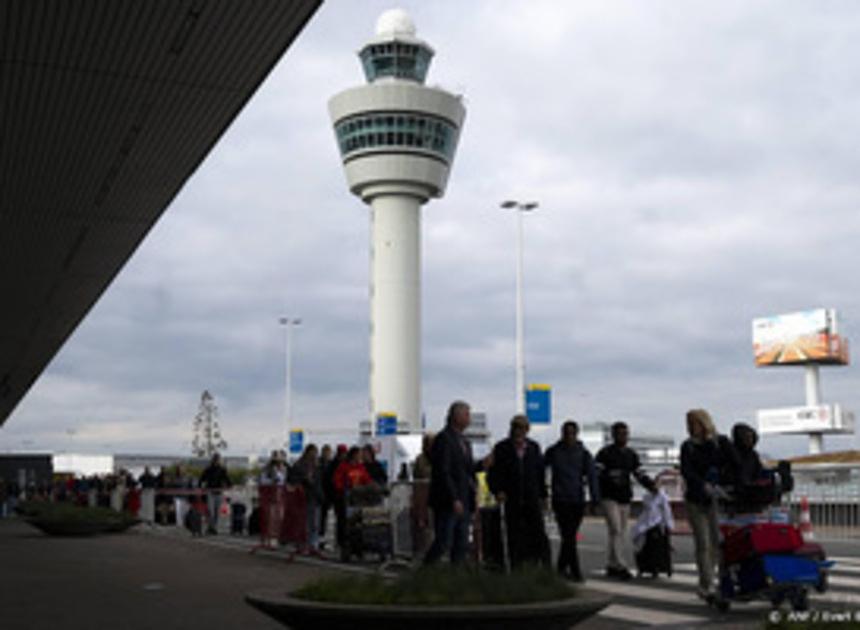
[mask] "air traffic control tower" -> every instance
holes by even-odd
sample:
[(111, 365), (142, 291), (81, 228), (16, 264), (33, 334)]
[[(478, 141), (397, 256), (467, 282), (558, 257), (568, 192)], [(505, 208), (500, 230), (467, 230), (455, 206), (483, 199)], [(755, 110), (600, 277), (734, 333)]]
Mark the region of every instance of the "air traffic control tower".
[(421, 206), (430, 199), (443, 196), (466, 111), (458, 96), (424, 84), (434, 50), (417, 36), (415, 26), (405, 10), (395, 9), (384, 12), (377, 21), (376, 34), (358, 53), (368, 84), (346, 90), (329, 99), (329, 108), (350, 191), (371, 207), (370, 288), (370, 412), (377, 434), (396, 417), (397, 433), (421, 431), (421, 324), (421, 239), (420, 234)]

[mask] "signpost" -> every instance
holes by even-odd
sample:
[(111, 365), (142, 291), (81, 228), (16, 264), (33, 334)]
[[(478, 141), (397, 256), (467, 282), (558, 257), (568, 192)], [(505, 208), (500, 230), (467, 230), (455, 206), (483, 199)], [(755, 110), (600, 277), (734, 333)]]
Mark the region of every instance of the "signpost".
[(376, 422), (376, 435), (380, 436), (397, 435), (397, 418), (396, 414), (390, 413), (381, 413), (377, 415)]
[(296, 429), (289, 432), (289, 452), (292, 454), (301, 454), (304, 447), (304, 430)]
[(527, 388), (526, 395), (526, 413), (531, 424), (544, 424), (549, 425), (551, 422), (551, 386), (544, 384), (532, 384)]

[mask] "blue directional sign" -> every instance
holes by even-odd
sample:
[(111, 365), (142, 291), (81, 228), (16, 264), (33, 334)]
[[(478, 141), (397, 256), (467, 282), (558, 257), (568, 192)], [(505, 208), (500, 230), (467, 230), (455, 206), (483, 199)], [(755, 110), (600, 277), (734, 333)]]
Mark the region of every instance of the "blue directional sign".
[(381, 413), (377, 415), (376, 422), (376, 436), (397, 435), (397, 415), (390, 413)]
[(551, 424), (551, 386), (543, 384), (532, 384), (527, 388), (526, 395), (526, 412), (530, 423), (535, 424)]
[(292, 454), (298, 454), (302, 453), (304, 446), (304, 432), (301, 430), (291, 430), (289, 434), (289, 452)]

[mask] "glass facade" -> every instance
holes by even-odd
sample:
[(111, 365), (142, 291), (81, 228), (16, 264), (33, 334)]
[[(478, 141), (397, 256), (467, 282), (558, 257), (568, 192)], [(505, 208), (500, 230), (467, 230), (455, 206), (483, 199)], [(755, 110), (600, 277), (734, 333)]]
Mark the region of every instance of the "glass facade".
[(420, 83), (424, 83), (433, 53), (427, 48), (420, 45), (395, 42), (372, 44), (365, 47), (359, 54), (367, 81), (371, 82), (378, 78), (385, 77), (391, 77), (414, 80)]
[(354, 152), (377, 149), (389, 149), (393, 147), (400, 149), (426, 151), (437, 154), (448, 163), (452, 161), (457, 139), (457, 130), (451, 123), (440, 118), (409, 112), (379, 112), (353, 116), (338, 123), (334, 129), (343, 158)]

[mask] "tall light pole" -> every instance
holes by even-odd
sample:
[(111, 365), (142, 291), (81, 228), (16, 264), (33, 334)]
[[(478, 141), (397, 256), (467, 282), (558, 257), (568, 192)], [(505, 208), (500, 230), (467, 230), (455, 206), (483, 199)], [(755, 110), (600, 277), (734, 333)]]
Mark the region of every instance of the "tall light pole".
[(523, 272), (523, 213), (535, 210), (538, 206), (538, 202), (520, 202), (513, 200), (508, 200), (501, 203), (500, 207), (504, 209), (514, 209), (517, 213), (517, 253), (516, 276), (516, 339), (515, 352), (516, 394), (515, 405), (516, 413), (525, 414), (525, 374), (524, 341)]
[(288, 449), (292, 417), (292, 402), (291, 398), (292, 380), (292, 329), (302, 323), (301, 318), (295, 318), (281, 317), (278, 322), (285, 327), (285, 413), (284, 442), (285, 447)]

